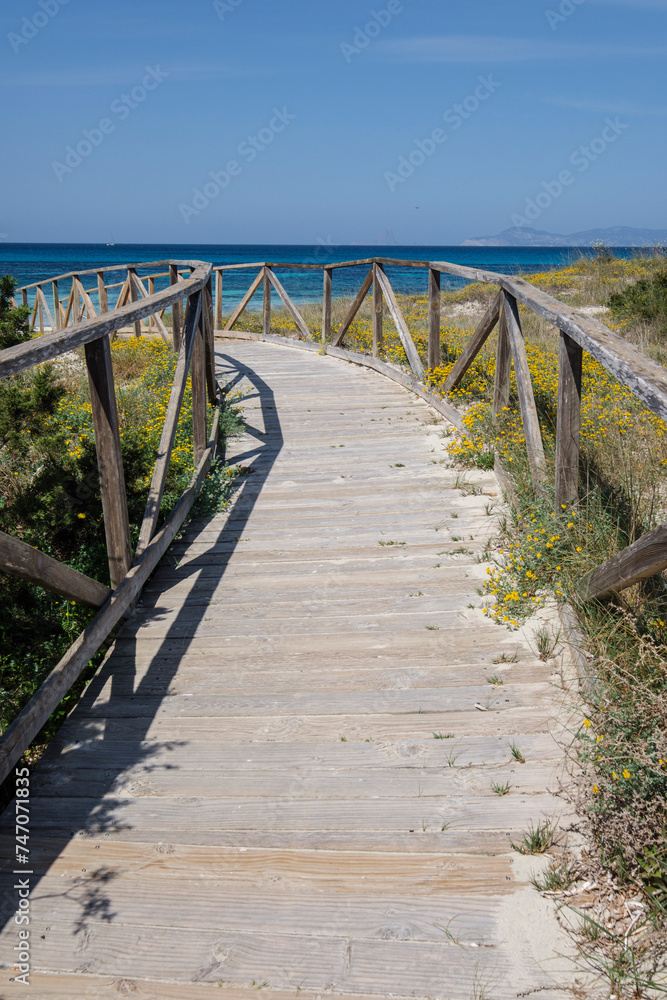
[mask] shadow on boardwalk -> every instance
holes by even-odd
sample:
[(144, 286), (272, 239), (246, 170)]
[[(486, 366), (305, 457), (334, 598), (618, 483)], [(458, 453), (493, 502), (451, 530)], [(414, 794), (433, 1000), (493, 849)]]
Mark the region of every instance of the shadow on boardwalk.
[[(136, 655), (136, 625), (131, 620), (120, 633), (118, 644), (122, 649), (106, 660), (32, 775), (30, 880), (32, 910), (38, 910), (41, 901), (54, 896), (40, 895), (39, 881), (75, 836), (104, 837), (122, 830), (115, 813), (120, 801), (113, 793), (122, 774), (140, 763), (149, 774), (151, 758), (178, 745), (147, 739), (148, 731), (192, 642), (191, 637), (201, 620), (234, 552), (284, 441), (273, 391), (252, 369), (225, 355), (218, 355), (220, 379), (230, 387), (245, 382), (242, 399), (259, 398), (265, 431), (246, 425), (246, 431), (258, 444), (233, 457), (235, 462), (252, 463), (253, 475), (244, 479), (234, 501), (234, 529), (223, 526), (215, 542), (226, 541), (226, 551), (219, 556), (218, 573), (200, 574), (203, 556), (188, 562), (183, 579), (199, 577), (184, 602), (154, 656), (137, 684)], [(80, 912), (74, 931), (85, 940), (90, 920), (112, 922), (115, 916), (105, 887), (121, 873), (102, 867), (73, 882), (59, 897), (75, 902)], [(13, 920), (18, 901), (13, 872), (14, 844), (14, 804), (12, 800), (0, 821), (0, 843), (4, 843), (0, 900), (0, 929)], [(111, 686), (110, 700), (128, 708), (135, 699), (152, 706), (153, 712), (142, 712), (138, 717), (122, 708), (107, 719), (93, 706), (108, 682)], [(155, 608), (144, 611), (143, 620), (155, 622), (161, 615), (158, 597)], [(193, 542), (210, 521), (187, 529), (188, 542)], [(188, 635), (184, 637), (182, 623), (186, 622)], [(88, 971), (84, 961), (79, 971)]]

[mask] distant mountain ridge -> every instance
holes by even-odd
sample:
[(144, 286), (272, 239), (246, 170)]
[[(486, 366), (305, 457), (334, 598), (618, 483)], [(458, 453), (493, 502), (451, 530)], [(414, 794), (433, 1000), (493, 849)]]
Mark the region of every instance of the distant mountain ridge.
[(667, 229), (647, 229), (617, 226), (608, 228), (587, 230), (566, 235), (550, 233), (527, 227), (516, 227), (505, 230), (495, 236), (472, 238), (465, 240), (460, 246), (524, 246), (547, 247), (554, 246), (573, 247), (585, 247), (600, 242), (611, 247), (646, 247), (667, 244)]

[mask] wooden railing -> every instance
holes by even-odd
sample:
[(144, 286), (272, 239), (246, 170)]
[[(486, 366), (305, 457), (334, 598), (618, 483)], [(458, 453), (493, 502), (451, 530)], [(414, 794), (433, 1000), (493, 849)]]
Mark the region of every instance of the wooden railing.
[[(0, 533), (0, 570), (99, 611), (0, 739), (0, 782), (4, 779), (116, 625), (131, 610), (142, 589), (184, 521), (214, 458), (223, 397), (215, 376), (211, 265), (200, 261), (164, 261), (152, 266), (168, 266), (171, 284), (163, 291), (143, 294), (138, 265), (106, 270), (123, 270), (127, 273), (112, 311), (107, 310), (109, 288), (101, 279), (97, 310), (79, 275), (61, 276), (53, 281), (57, 328), (27, 342), (0, 352), (0, 378), (6, 378), (83, 346), (88, 373), (111, 589), (7, 534)], [(141, 332), (144, 325), (167, 337), (163, 316), (169, 308), (173, 316), (173, 344), (179, 355), (136, 551), (132, 549), (109, 339), (125, 328)], [(191, 375), (195, 475), (160, 530), (156, 530), (188, 375)], [(71, 290), (65, 306), (58, 296), (58, 283), (71, 278)], [(35, 285), (37, 309), (47, 310), (43, 289)], [(207, 400), (215, 409), (210, 437), (207, 432)], [(22, 299), (29, 290), (20, 289)]]
[[(494, 329), (498, 327), (493, 413), (496, 418), (509, 401), (511, 372), (513, 366), (533, 487), (538, 494), (546, 487), (547, 465), (519, 313), (519, 303), (556, 327), (559, 339), (558, 397), (555, 466), (555, 509), (579, 502), (582, 356), (585, 350), (660, 417), (667, 422), (667, 370), (597, 320), (551, 297), (524, 279), (448, 263), (374, 258), (323, 265), (261, 263), (216, 267), (216, 304), (217, 329), (223, 328), (219, 294), (223, 271), (239, 267), (261, 269), (221, 332), (230, 332), (261, 285), (264, 294), (262, 339), (284, 341), (270, 333), (271, 315), (270, 288), (275, 287), (303, 337), (313, 339), (310, 330), (273, 272), (275, 268), (323, 270), (324, 281), (321, 341), (327, 352), (377, 369), (411, 388), (461, 428), (461, 413), (448, 402), (426, 391), (423, 385), (424, 367), (387, 274), (385, 267), (420, 268), (428, 271), (429, 322), (426, 367), (433, 368), (440, 364), (441, 274), (496, 285), (499, 290), (443, 385), (445, 396), (459, 384)], [(579, 591), (584, 600), (609, 596), (667, 568), (667, 523), (645, 533), (641, 538), (589, 574)], [(369, 267), (358, 293), (338, 329), (332, 331), (332, 273), (336, 268)], [(372, 358), (342, 350), (343, 340), (372, 287), (373, 301), (373, 335)], [(379, 361), (383, 342), (383, 300), (388, 307), (414, 377), (412, 381), (393, 367)]]
[[(416, 392), (461, 429), (462, 412), (424, 386), (424, 366), (386, 272), (387, 267), (426, 269), (429, 303), (426, 366), (434, 369), (440, 362), (441, 310), (441, 274), (498, 286), (498, 292), (444, 383), (445, 396), (459, 384), (494, 329), (498, 327), (493, 413), (496, 418), (509, 402), (513, 366), (532, 481), (537, 493), (545, 489), (547, 465), (519, 313), (520, 304), (555, 326), (559, 340), (559, 374), (555, 466), (555, 508), (578, 503), (582, 357), (585, 350), (660, 417), (667, 422), (667, 371), (598, 321), (547, 295), (523, 279), (448, 263), (373, 258), (321, 265), (267, 262), (216, 265), (195, 261), (164, 261), (85, 270), (24, 287), (17, 294), (32, 310), (32, 319), (42, 336), (0, 353), (0, 379), (83, 346), (88, 369), (111, 582), (111, 590), (11, 537), (0, 533), (0, 569), (100, 610), (0, 740), (0, 781), (4, 778), (117, 623), (131, 609), (145, 583), (185, 519), (214, 456), (222, 396), (214, 372), (214, 334), (229, 335), (261, 287), (263, 296), (262, 332), (252, 337), (326, 353), (375, 369)], [(125, 331), (140, 336), (146, 331), (170, 340), (179, 353), (175, 377), (136, 551), (131, 550), (109, 339)], [(590, 574), (581, 587), (582, 599), (600, 598), (619, 591), (667, 568), (667, 523), (650, 531)], [(192, 370), (194, 478), (159, 533), (156, 528), (187, 377)], [(323, 272), (322, 324), (319, 344), (275, 270)], [(369, 268), (340, 326), (332, 329), (332, 276), (336, 268)], [(372, 289), (372, 355), (366, 355), (344, 349), (345, 335)], [(383, 306), (386, 302), (413, 374), (380, 360), (383, 347)], [(224, 325), (222, 297), (224, 273), (235, 270), (250, 271), (259, 271)], [(277, 293), (297, 328), (299, 340), (271, 334), (271, 290)], [(207, 441), (206, 396), (216, 408), (212, 435)], [(107, 284), (105, 274), (123, 279)]]

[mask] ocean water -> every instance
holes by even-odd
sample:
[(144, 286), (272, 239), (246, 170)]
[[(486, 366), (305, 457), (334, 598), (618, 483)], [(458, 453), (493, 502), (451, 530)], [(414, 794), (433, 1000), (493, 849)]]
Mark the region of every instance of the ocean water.
[[(0, 242), (0, 274), (12, 274), (21, 286), (55, 277), (64, 273), (108, 266), (166, 259), (210, 261), (215, 264), (234, 264), (266, 261), (292, 263), (326, 264), (378, 256), (398, 259), (439, 260), (508, 274), (534, 273), (565, 265), (583, 254), (594, 256), (592, 248), (419, 246), (239, 245), (120, 244), (109, 246), (101, 244), (37, 244)], [(293, 300), (301, 303), (321, 300), (322, 272), (280, 270), (280, 279)], [(387, 272), (395, 291), (404, 294), (426, 294), (427, 274), (424, 270), (387, 266)], [(223, 308), (226, 312), (235, 306), (257, 272), (256, 270), (226, 272), (223, 283)], [(335, 269), (333, 277), (333, 297), (345, 297), (356, 294), (368, 268)], [(459, 287), (465, 283), (458, 279), (442, 275), (443, 288)], [(613, 248), (617, 256), (631, 256), (635, 251), (630, 248)], [(97, 288), (94, 274), (83, 281), (85, 288)], [(260, 308), (261, 295), (257, 295), (250, 307)], [(157, 289), (168, 284), (166, 280), (156, 283)]]

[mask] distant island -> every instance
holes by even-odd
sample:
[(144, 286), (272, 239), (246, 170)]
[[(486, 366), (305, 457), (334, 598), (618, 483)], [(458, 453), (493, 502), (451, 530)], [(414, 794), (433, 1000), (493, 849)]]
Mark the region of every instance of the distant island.
[(598, 242), (611, 247), (641, 247), (654, 246), (667, 243), (667, 229), (645, 229), (618, 226), (602, 229), (594, 229), (564, 235), (551, 233), (527, 227), (516, 227), (507, 229), (495, 236), (471, 238), (464, 241), (460, 246), (494, 246), (498, 247), (519, 246), (549, 247), (554, 246), (590, 246)]

